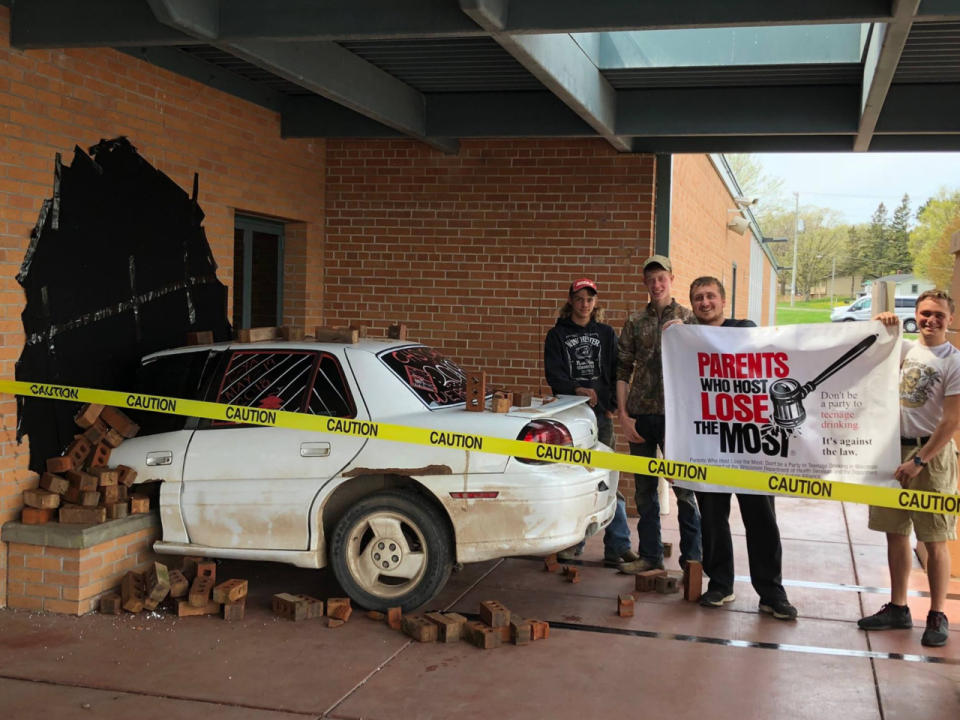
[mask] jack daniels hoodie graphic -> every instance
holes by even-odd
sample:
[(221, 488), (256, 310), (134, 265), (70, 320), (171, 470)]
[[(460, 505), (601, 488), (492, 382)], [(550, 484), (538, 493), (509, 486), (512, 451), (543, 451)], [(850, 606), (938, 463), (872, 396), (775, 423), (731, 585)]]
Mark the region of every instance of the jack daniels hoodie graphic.
[(544, 361), (546, 378), (554, 394), (574, 395), (577, 387), (585, 387), (595, 389), (598, 399), (596, 411), (616, 411), (616, 394), (617, 336), (611, 326), (591, 320), (586, 326), (579, 326), (569, 318), (559, 318), (546, 337), (544, 349)]

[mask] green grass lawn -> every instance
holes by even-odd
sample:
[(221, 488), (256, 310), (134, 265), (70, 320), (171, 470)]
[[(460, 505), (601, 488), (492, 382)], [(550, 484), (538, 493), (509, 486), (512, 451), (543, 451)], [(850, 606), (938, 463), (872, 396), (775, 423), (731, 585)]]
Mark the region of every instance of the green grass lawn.
[(830, 322), (831, 307), (828, 299), (827, 301), (797, 302), (791, 308), (789, 304), (778, 304), (776, 314), (776, 325), (787, 325), (807, 323), (825, 323)]

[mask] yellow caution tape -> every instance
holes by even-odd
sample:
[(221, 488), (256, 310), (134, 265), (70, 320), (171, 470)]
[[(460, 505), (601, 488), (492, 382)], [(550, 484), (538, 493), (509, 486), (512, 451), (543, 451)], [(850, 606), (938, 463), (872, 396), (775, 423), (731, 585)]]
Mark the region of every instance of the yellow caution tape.
[(451, 448), (635, 473), (758, 491), (779, 495), (834, 500), (916, 511), (960, 515), (960, 496), (775, 474), (761, 471), (729, 468), (486, 436), (376, 422), (132, 393), (50, 384), (0, 380), (0, 392), (29, 397), (92, 403), (191, 417), (370, 438), (438, 447)]

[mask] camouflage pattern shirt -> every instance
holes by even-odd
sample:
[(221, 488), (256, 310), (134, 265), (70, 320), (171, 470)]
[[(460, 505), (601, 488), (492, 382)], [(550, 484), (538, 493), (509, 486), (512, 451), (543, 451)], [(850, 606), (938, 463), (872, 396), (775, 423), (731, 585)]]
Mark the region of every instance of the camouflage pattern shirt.
[(671, 303), (658, 315), (653, 303), (648, 303), (644, 312), (632, 315), (626, 323), (621, 334), (618, 349), (617, 379), (631, 384), (625, 409), (631, 417), (646, 414), (664, 414), (663, 371), (661, 353), (661, 335), (663, 325), (670, 320), (679, 319), (688, 324), (695, 323), (695, 318), (691, 310), (679, 304), (672, 298)]

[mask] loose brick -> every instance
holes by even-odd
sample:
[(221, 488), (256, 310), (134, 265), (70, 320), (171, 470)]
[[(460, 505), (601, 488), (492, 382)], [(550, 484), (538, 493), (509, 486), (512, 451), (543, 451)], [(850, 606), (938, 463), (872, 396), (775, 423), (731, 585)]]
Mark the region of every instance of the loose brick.
[[(125, 502), (129, 500), (129, 494), (128, 489), (125, 485), (119, 484), (118, 487), (118, 501), (123, 501)], [(129, 511), (129, 504), (128, 509)]]
[(39, 483), (40, 488), (61, 495), (65, 494), (70, 486), (69, 481), (65, 478), (49, 472), (46, 472), (41, 475)]
[(499, 391), (494, 393), (492, 400), (492, 411), (496, 413), (507, 413), (513, 405), (513, 398), (511, 393), (504, 393)]
[(301, 594), (297, 594), (293, 596), (307, 604), (306, 619), (318, 619), (324, 617), (324, 602), (321, 600), (312, 596)]
[(697, 561), (686, 561), (683, 572), (682, 582), (684, 599), (691, 602), (698, 602), (702, 593), (703, 568), (701, 563)]
[(663, 542), (663, 558), (667, 558), (671, 557), (672, 553), (672, 542)]
[(102, 421), (98, 419), (95, 423), (85, 430), (83, 434), (84, 439), (88, 441), (91, 445), (95, 445), (101, 442), (110, 428)]
[(120, 519), (129, 515), (129, 503), (126, 501), (118, 501), (113, 503), (105, 504), (108, 519)]
[(117, 430), (110, 428), (103, 436), (100, 442), (105, 444), (112, 449), (114, 449), (120, 446), (124, 439), (122, 435)]
[(388, 338), (392, 339), (405, 340), (407, 339), (407, 325), (404, 323), (396, 323), (388, 326)]
[(245, 579), (235, 579), (229, 579), (215, 586), (213, 590), (213, 601), (220, 603), (230, 603), (235, 602), (245, 597), (248, 592), (248, 581)]
[(556, 572), (560, 567), (558, 561), (556, 553), (549, 555), (544, 558), (544, 567), (547, 572)]
[(44, 489), (31, 489), (23, 491), (23, 503), (29, 507), (41, 509), (54, 509), (60, 506), (62, 497), (58, 494)]
[(97, 491), (81, 491), (80, 496), (80, 505), (87, 507), (97, 507), (100, 503), (101, 494)]
[(71, 459), (74, 468), (81, 468), (85, 465), (88, 458), (93, 450), (93, 446), (81, 436), (76, 438), (68, 447), (66, 453)]
[(349, 598), (328, 598), (326, 602), (327, 612), (327, 616), (347, 621), (352, 613), (351, 604)]
[(80, 505), (81, 497), (81, 491), (77, 488), (71, 485), (63, 496), (64, 502), (69, 504)]
[(387, 609), (387, 623), (392, 629), (399, 630), (402, 628), (402, 611), (401, 607), (392, 607)]
[(56, 510), (49, 508), (39, 509), (41, 508), (25, 507), (21, 511), (21, 523), (28, 525), (33, 525), (44, 524), (55, 519), (57, 515)]
[(532, 631), (532, 626), (530, 622), (522, 618), (514, 616), (511, 620), (509, 625), (510, 633), (510, 640), (516, 645), (525, 645), (531, 642), (533, 638)]
[(209, 330), (202, 331), (187, 332), (185, 345), (204, 345), (213, 344), (214, 340), (213, 332)]
[(346, 622), (343, 620), (331, 617), (326, 618), (326, 624), (328, 628), (337, 628), (343, 626)]
[(466, 622), (466, 618), (456, 613), (448, 613), (432, 612), (424, 615), (425, 619), (437, 626), (438, 630), (438, 638), (440, 642), (448, 643), (458, 642), (461, 637), (463, 627)]
[(133, 613), (137, 613), (143, 610), (145, 593), (145, 583), (142, 573), (131, 571), (126, 573), (123, 578), (121, 584), (121, 593), (123, 609)]
[(565, 574), (567, 578), (568, 582), (576, 584), (581, 581), (580, 570), (579, 568), (571, 567), (565, 567)]
[(634, 617), (634, 598), (632, 594), (627, 593), (618, 595), (618, 615), (621, 617)]
[(75, 487), (81, 491), (96, 491), (99, 485), (97, 477), (87, 472), (76, 470), (71, 470), (64, 473), (64, 477), (69, 481), (71, 486)]
[(99, 612), (103, 614), (120, 615), (123, 603), (121, 595), (115, 592), (110, 592), (101, 596), (99, 600)]
[(510, 611), (498, 601), (489, 600), (481, 602), (479, 611), (480, 619), (490, 627), (497, 628), (509, 625), (510, 619)]
[[(203, 562), (203, 558), (196, 556), (185, 556), (182, 558), (181, 571), (186, 579), (191, 583), (197, 574), (197, 567), (199, 563)], [(215, 566), (214, 568), (214, 576), (215, 574)]]
[(502, 644), (508, 644), (511, 640), (511, 629), (510, 624), (492, 629), (499, 634), (500, 639)]
[(366, 616), (371, 619), (377, 621), (383, 622), (387, 616), (383, 613), (378, 611), (371, 610), (366, 612)]
[(468, 411), (481, 412), (485, 410), (485, 403), (487, 380), (487, 373), (483, 371), (478, 372), (467, 373), (466, 383), (465, 408)]
[(405, 615), (402, 620), (402, 629), (404, 633), (419, 642), (435, 642), (438, 637), (438, 626), (421, 615)]
[(88, 428), (95, 424), (104, 408), (104, 405), (90, 403), (82, 407), (75, 417), (75, 423), (82, 428)]
[(90, 456), (89, 463), (90, 466), (105, 466), (108, 464), (111, 453), (111, 448), (104, 440), (95, 445), (93, 450)]
[(190, 583), (180, 570), (175, 569), (168, 570), (168, 574), (170, 586), (170, 596), (176, 598), (181, 598), (188, 595)]
[(194, 607), (203, 607), (211, 600), (210, 594), (214, 586), (214, 581), (212, 578), (198, 575), (191, 585), (188, 597), (188, 602)]
[(118, 483), (124, 486), (128, 487), (133, 484), (137, 476), (137, 472), (130, 467), (122, 464), (117, 466), (114, 468), (118, 473)]
[(177, 611), (178, 617), (183, 617), (207, 615), (218, 614), (221, 610), (221, 605), (212, 601), (208, 602), (201, 607), (197, 607), (190, 604), (188, 600), (177, 600)]
[(216, 562), (212, 560), (203, 559), (196, 563), (196, 568), (195, 575), (198, 577), (209, 577), (214, 584), (216, 583)]
[(125, 438), (131, 438), (135, 436), (139, 430), (139, 426), (130, 419), (127, 415), (117, 408), (110, 406), (105, 406), (99, 416), (112, 428), (118, 432)]
[(94, 524), (101, 523), (106, 521), (106, 508), (102, 507), (83, 507), (78, 505), (66, 504), (60, 507), (58, 515), (59, 522), (63, 524)]
[(144, 575), (145, 585), (145, 591), (144, 608), (154, 610), (167, 596), (170, 590), (170, 584), (168, 568), (164, 564), (157, 562), (153, 562), (148, 568)]
[(294, 326), (282, 326), (280, 329), (280, 335), (282, 339), (289, 341), (302, 341), (304, 338), (304, 330), (302, 327)]
[(635, 577), (635, 590), (642, 592), (650, 592), (654, 591), (656, 587), (655, 583), (657, 578), (666, 575), (666, 571), (661, 569), (655, 569), (638, 573)]
[(89, 474), (97, 478), (98, 487), (118, 486), (119, 474), (118, 470), (103, 466), (95, 466), (91, 465), (89, 469)]
[(280, 335), (279, 328), (274, 326), (262, 326), (251, 328), (235, 328), (235, 334), (237, 341), (245, 343), (252, 343), (272, 340), (277, 339)]
[(99, 492), (101, 502), (106, 506), (113, 505), (119, 501), (119, 486), (115, 485), (100, 488)]
[(663, 594), (679, 593), (682, 579), (678, 574), (671, 573), (667, 573), (659, 576), (655, 580), (655, 586), (656, 592)]
[(150, 504), (149, 497), (137, 494), (132, 494), (129, 499), (130, 507), (130, 514), (147, 513), (150, 509)]
[(294, 595), (287, 593), (279, 593), (272, 596), (272, 609), (275, 615), (294, 621), (299, 621), (308, 618), (309, 603)]
[(46, 459), (46, 470), (51, 473), (62, 473), (74, 469), (73, 457), (66, 455)]
[(501, 646), (501, 640), (498, 629), (492, 628), (479, 621), (469, 621), (464, 624), (463, 631), (465, 639), (472, 644), (482, 649), (492, 649)]
[(532, 629), (532, 638), (534, 641), (549, 638), (549, 623), (545, 621), (535, 620), (530, 619), (529, 621)]
[(245, 611), (245, 604), (246, 598), (244, 597), (236, 601), (223, 604), (223, 619), (229, 621), (239, 621), (244, 619)]

